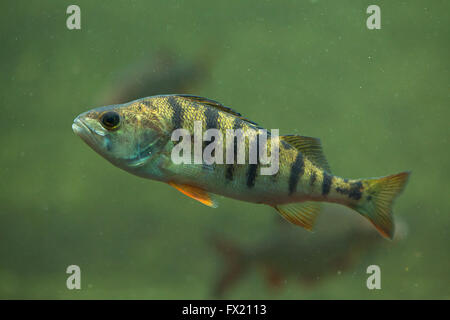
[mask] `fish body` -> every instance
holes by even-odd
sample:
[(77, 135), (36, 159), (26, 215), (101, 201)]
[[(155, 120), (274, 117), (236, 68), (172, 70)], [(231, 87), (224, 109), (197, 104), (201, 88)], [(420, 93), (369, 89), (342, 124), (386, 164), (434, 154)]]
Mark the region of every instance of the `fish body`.
[[(311, 230), (322, 201), (342, 204), (356, 210), (371, 221), (383, 236), (391, 238), (394, 230), (391, 218), (391, 204), (402, 190), (410, 173), (406, 172), (386, 177), (367, 179), (346, 179), (333, 175), (323, 154), (319, 139), (294, 135), (282, 136), (267, 134), (264, 146), (268, 157), (277, 154), (277, 170), (272, 174), (260, 174), (267, 164), (261, 164), (262, 150), (256, 149), (256, 164), (251, 161), (251, 145), (259, 145), (264, 131), (255, 123), (243, 117), (237, 112), (215, 101), (201, 97), (185, 95), (160, 95), (133, 101), (129, 103), (93, 109), (78, 116), (74, 121), (73, 130), (92, 148), (115, 165), (133, 174), (146, 178), (168, 183), (183, 193), (209, 206), (216, 207), (215, 194), (249, 202), (265, 204), (274, 207), (286, 220)], [(178, 142), (173, 140), (172, 134), (178, 128), (188, 133), (194, 150), (200, 141), (202, 152), (216, 139), (210, 141), (196, 140), (197, 129), (203, 132), (213, 128), (225, 138), (230, 130), (241, 130), (248, 138), (243, 140), (245, 161), (241, 164), (237, 163), (239, 144), (237, 138), (231, 137), (216, 145), (214, 156), (222, 151), (223, 163), (195, 163), (193, 155), (190, 163), (174, 163), (172, 156)], [(227, 151), (234, 149), (232, 163), (225, 161)]]

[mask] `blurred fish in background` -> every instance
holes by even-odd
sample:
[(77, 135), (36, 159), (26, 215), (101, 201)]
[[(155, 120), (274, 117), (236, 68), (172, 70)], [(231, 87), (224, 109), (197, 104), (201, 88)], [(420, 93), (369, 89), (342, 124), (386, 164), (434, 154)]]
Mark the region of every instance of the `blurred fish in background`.
[(211, 52), (202, 51), (193, 59), (180, 58), (173, 51), (166, 49), (161, 49), (155, 53), (149, 54), (141, 60), (131, 64), (124, 69), (117, 72), (111, 85), (107, 86), (99, 96), (97, 104), (102, 105), (106, 105), (119, 104), (137, 99), (143, 97), (158, 94), (181, 93), (188, 93), (192, 91), (209, 77), (212, 64), (212, 57)]
[(381, 247), (392, 246), (406, 237), (407, 233), (407, 224), (399, 218), (394, 219), (397, 226), (393, 241), (387, 242), (373, 229), (369, 223), (342, 210), (336, 210), (332, 213), (324, 212), (319, 218), (314, 233), (290, 225), (277, 216), (279, 223), (275, 224), (265, 239), (249, 246), (242, 246), (219, 235), (211, 237), (213, 247), (221, 255), (224, 262), (224, 267), (213, 287), (212, 294), (213, 298), (224, 298), (239, 281), (252, 270), (262, 270), (269, 289), (278, 289), (289, 280), (293, 279), (297, 280), (304, 290), (311, 289), (325, 279), (330, 279), (354, 268), (365, 258), (373, 256)]

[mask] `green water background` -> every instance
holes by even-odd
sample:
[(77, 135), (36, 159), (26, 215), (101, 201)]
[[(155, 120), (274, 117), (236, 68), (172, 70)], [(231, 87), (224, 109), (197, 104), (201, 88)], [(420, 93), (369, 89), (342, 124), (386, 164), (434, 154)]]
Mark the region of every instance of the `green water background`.
[[(1, 66), (0, 205), (0, 298), (147, 298), (152, 299), (209, 298), (212, 285), (223, 263), (208, 243), (207, 234), (221, 232), (244, 245), (257, 242), (266, 237), (276, 212), (271, 208), (223, 198), (218, 209), (213, 210), (183, 196), (167, 185), (135, 177), (112, 166), (87, 147), (70, 129), (75, 115), (94, 107), (100, 91), (112, 81), (114, 73), (162, 47), (169, 48), (181, 60), (195, 59), (201, 51), (210, 48), (214, 58), (210, 78), (192, 93), (221, 101), (267, 128), (280, 128), (281, 134), (301, 134), (320, 138), (334, 173), (348, 178), (384, 175), (412, 169), (412, 175), (404, 194), (397, 201), (394, 212), (409, 224), (408, 238), (397, 248), (379, 253), (370, 261), (382, 268), (382, 290), (366, 289), (365, 263), (307, 290), (291, 279), (280, 292), (268, 291), (260, 273), (252, 271), (228, 294), (230, 298), (308, 299), (312, 298), (377, 299), (450, 298), (449, 198), (449, 17), (449, 1), (75, 1), (3, 1), (0, 5)], [(82, 271), (82, 290), (69, 291), (66, 287), (66, 266), (78, 264)], [(66, 28), (66, 9), (71, 3), (81, 6), (82, 30), (70, 31)], [(366, 9), (371, 3), (381, 6), (382, 30), (366, 29)]]

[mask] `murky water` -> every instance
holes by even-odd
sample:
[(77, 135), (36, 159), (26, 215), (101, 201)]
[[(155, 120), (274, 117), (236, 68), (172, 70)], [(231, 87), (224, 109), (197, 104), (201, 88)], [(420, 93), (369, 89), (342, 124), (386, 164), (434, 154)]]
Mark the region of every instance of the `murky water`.
[[(140, 1), (124, 2), (76, 1), (81, 10), (81, 30), (68, 30), (66, 25), (68, 1), (10, 1), (1, 3), (1, 67), (0, 248), (0, 298), (211, 298), (226, 271), (231, 249), (252, 261), (222, 295), (226, 298), (308, 299), (312, 298), (375, 299), (450, 298), (449, 202), (449, 34), (448, 1), (377, 2), (381, 10), (381, 30), (366, 29), (367, 8), (372, 2), (336, 1), (247, 2), (241, 1)], [(401, 239), (388, 244), (381, 237), (367, 243), (353, 236), (363, 219), (351, 211), (327, 204), (312, 237), (302, 230), (287, 239), (274, 209), (221, 197), (219, 209), (209, 208), (185, 197), (165, 184), (138, 178), (117, 169), (93, 152), (72, 132), (71, 125), (75, 115), (106, 103), (121, 102), (144, 96), (168, 92), (194, 94), (218, 100), (267, 128), (279, 128), (281, 134), (298, 134), (320, 138), (334, 174), (351, 178), (381, 176), (411, 169), (412, 176), (406, 189), (393, 208), (408, 230)], [(68, 290), (66, 268), (74, 264), (81, 268), (81, 290)], [(381, 272), (381, 290), (369, 290), (366, 285), (369, 265), (379, 265)], [(219, 248), (215, 239), (222, 239), (233, 248)], [(335, 254), (338, 262), (328, 263)], [(332, 218), (339, 213), (343, 219)]]

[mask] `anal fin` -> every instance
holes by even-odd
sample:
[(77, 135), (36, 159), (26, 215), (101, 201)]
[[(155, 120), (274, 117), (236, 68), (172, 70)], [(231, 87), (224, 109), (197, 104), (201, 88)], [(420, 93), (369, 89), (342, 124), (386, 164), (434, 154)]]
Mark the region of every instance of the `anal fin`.
[(172, 182), (169, 182), (168, 184), (187, 196), (192, 198), (198, 201), (207, 206), (215, 208), (218, 207), (217, 200), (213, 199), (213, 195), (200, 188), (185, 184), (180, 184)]
[(316, 202), (308, 201), (307, 202), (293, 203), (278, 205), (274, 207), (281, 215), (284, 218), (288, 221), (296, 225), (298, 225), (310, 231), (312, 230), (315, 220), (321, 208), (320, 204)]

